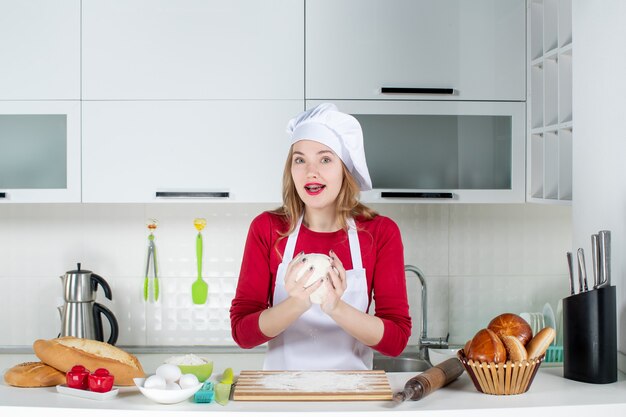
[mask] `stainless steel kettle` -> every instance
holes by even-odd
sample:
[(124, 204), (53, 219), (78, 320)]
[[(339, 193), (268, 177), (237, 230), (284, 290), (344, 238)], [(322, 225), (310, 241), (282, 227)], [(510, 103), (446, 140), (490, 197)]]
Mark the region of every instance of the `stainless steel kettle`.
[(106, 342), (113, 345), (117, 342), (119, 330), (118, 323), (113, 313), (107, 307), (95, 302), (98, 285), (102, 287), (107, 299), (112, 300), (111, 289), (107, 282), (100, 276), (88, 270), (82, 270), (79, 262), (76, 270), (68, 271), (60, 277), (62, 281), (65, 305), (58, 307), (61, 318), (61, 329), (60, 336), (70, 336), (95, 340), (104, 341), (102, 322), (102, 314), (106, 317), (110, 325), (110, 336)]

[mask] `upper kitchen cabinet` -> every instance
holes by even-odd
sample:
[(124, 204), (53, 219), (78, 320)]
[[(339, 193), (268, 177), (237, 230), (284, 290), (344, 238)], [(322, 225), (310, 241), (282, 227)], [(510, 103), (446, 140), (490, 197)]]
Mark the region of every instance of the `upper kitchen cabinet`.
[(411, 100), (453, 100), (526, 101), (526, 0), (307, 0), (306, 5), (306, 99)]
[(49, 100), (33, 101), (0, 101), (0, 203), (14, 203), (81, 202), (81, 156), (80, 152), (81, 114), (79, 101), (53, 101)]
[[(525, 181), (525, 102), (457, 101), (374, 101), (364, 100), (342, 101), (332, 101), (342, 110), (355, 116), (362, 126), (368, 169), (372, 180), (373, 190), (362, 192), (362, 198), (366, 203), (524, 203)], [(320, 101), (306, 101), (307, 109), (317, 105)]]
[(60, 100), (80, 98), (80, 0), (13, 0), (15, 1), (0, 1), (0, 100)]
[(82, 55), (82, 87), (84, 100), (156, 99), (303, 99), (304, 81), (304, 6), (302, 0), (188, 0), (183, 2), (174, 0), (83, 0)]
[(280, 202), (283, 169), (289, 145), (284, 132), (288, 119), (303, 110), (302, 100), (187, 101), (88, 101), (83, 103), (83, 202), (143, 203), (177, 201)]

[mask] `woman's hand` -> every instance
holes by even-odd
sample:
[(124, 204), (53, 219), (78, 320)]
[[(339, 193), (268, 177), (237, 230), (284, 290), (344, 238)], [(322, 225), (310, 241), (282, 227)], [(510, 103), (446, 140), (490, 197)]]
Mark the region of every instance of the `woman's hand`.
[(301, 302), (302, 307), (306, 309), (311, 307), (310, 295), (324, 283), (320, 280), (306, 287), (308, 280), (313, 274), (314, 270), (312, 269), (305, 272), (300, 279), (297, 278), (302, 269), (306, 267), (304, 260), (306, 256), (301, 253), (289, 263), (286, 271), (284, 280), (285, 284), (285, 289), (289, 296)]
[(324, 282), (328, 289), (325, 299), (321, 306), (321, 308), (325, 313), (330, 314), (337, 306), (341, 302), (341, 298), (347, 287), (346, 274), (345, 268), (335, 253), (331, 250), (328, 255), (331, 257), (331, 266), (328, 275), (329, 279)]

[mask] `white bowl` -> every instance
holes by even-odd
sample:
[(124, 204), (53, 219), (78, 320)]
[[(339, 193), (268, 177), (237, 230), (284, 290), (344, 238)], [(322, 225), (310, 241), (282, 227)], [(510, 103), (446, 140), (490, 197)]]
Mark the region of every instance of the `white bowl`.
[(143, 385), (146, 378), (134, 378), (135, 385), (136, 385), (144, 396), (158, 403), (165, 404), (172, 404), (181, 402), (191, 397), (202, 387), (203, 383), (200, 383), (193, 387), (179, 390), (152, 389), (144, 388)]
[(436, 365), (448, 359), (452, 358), (456, 358), (457, 353), (460, 348), (440, 349), (433, 348), (429, 348), (429, 354), (430, 360), (433, 365)]

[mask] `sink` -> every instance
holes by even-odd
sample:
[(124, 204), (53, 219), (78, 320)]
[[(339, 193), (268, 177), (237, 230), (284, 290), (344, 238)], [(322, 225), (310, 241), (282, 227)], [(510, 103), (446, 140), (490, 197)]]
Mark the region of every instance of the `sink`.
[(419, 359), (412, 357), (403, 356), (391, 357), (375, 355), (373, 361), (373, 370), (383, 370), (389, 372), (421, 372), (433, 367), (430, 363), (423, 359)]

